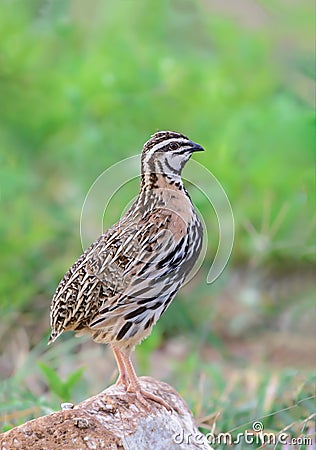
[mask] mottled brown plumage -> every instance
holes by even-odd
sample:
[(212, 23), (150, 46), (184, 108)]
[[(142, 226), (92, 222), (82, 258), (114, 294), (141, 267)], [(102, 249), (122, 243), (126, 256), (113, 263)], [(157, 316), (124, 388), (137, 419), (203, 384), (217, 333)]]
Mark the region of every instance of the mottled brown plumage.
[(141, 161), (141, 183), (140, 192), (136, 200), (123, 218), (97, 239), (83, 254), (64, 276), (59, 285), (53, 298), (51, 308), (51, 322), (52, 330), (50, 342), (54, 341), (63, 331), (73, 330), (79, 333), (89, 333), (96, 342), (111, 344), (120, 372), (118, 383), (124, 383), (128, 389), (135, 392), (140, 400), (144, 402), (145, 397), (164, 404), (162, 400), (141, 390), (129, 356), (135, 345), (150, 334), (152, 327), (171, 302), (192, 268), (200, 252), (202, 241), (202, 227), (188, 194), (183, 186), (181, 178), (181, 170), (194, 151), (204, 150), (182, 134), (169, 131), (155, 133), (144, 146)]

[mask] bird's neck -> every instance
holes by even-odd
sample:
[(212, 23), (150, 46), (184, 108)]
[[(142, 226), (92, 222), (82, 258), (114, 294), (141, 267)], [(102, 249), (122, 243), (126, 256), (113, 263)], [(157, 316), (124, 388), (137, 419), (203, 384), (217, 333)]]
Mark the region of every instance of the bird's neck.
[(146, 172), (141, 174), (141, 191), (145, 191), (157, 189), (170, 189), (183, 190), (183, 183), (180, 175), (171, 174), (165, 173), (155, 173), (157, 172), (146, 173)]
[(155, 159), (147, 160), (142, 159), (141, 168), (141, 190), (148, 190), (160, 188), (173, 188), (183, 190), (183, 185), (181, 177), (181, 170), (176, 170), (171, 166), (169, 165), (167, 160), (153, 160)]

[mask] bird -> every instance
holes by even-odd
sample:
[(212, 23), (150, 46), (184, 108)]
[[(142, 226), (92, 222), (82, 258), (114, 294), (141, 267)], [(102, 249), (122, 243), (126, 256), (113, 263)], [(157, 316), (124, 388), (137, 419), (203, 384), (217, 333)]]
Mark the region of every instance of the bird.
[(196, 262), (201, 250), (203, 237), (203, 226), (181, 178), (181, 171), (194, 152), (203, 151), (203, 147), (179, 132), (171, 131), (157, 131), (143, 146), (141, 157), (140, 191), (135, 201), (119, 221), (102, 234), (79, 258), (66, 273), (60, 282), (52, 299), (50, 313), (51, 335), (48, 343), (55, 341), (59, 335), (68, 330), (75, 331), (77, 335), (89, 334), (96, 343), (110, 344), (117, 363), (119, 374), (116, 384), (124, 387), (126, 392), (135, 394), (137, 399), (145, 405), (153, 401), (170, 409), (167, 403), (160, 397), (143, 389), (135, 371), (131, 358), (134, 347), (150, 334), (153, 326), (165, 311), (188, 276)]

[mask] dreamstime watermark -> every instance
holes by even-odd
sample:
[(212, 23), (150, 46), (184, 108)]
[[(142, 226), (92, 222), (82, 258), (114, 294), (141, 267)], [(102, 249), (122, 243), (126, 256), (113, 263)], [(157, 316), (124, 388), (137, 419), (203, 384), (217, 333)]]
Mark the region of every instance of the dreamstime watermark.
[(174, 442), (179, 445), (181, 444), (198, 446), (207, 444), (214, 445), (225, 445), (230, 446), (237, 445), (241, 443), (249, 445), (252, 444), (260, 446), (272, 445), (276, 446), (277, 444), (289, 446), (292, 445), (307, 445), (311, 446), (313, 443), (313, 438), (310, 436), (302, 436), (294, 437), (285, 432), (275, 433), (262, 431), (264, 428), (262, 422), (256, 420), (252, 425), (252, 430), (246, 430), (235, 435), (228, 432), (215, 434), (210, 432), (205, 435), (201, 433), (186, 433), (184, 430), (174, 435)]
[[(87, 194), (81, 211), (80, 228), (81, 241), (83, 249), (87, 248), (96, 237), (104, 232), (103, 222), (105, 214), (109, 215), (111, 203), (120, 190), (139, 177), (140, 167), (140, 154), (123, 160), (106, 169), (95, 181), (90, 188)], [(218, 239), (217, 248), (213, 259), (209, 262), (208, 267), (207, 283), (212, 283), (217, 279), (226, 267), (232, 251), (234, 239), (234, 219), (231, 206), (223, 187), (214, 175), (202, 165), (192, 159), (183, 170), (182, 179), (190, 184), (200, 191), (204, 200), (212, 206), (218, 226)], [(199, 212), (200, 217), (204, 230), (204, 237), (201, 255), (186, 281), (187, 282), (194, 276), (205, 258), (208, 245), (208, 237), (210, 233), (208, 229), (209, 221)], [(121, 205), (121, 216), (126, 212), (137, 192), (129, 192), (130, 198), (125, 199), (126, 204)], [(181, 220), (185, 220), (180, 211), (175, 211)], [(215, 238), (212, 234), (212, 247), (216, 246)], [(92, 222), (97, 223), (97, 230), (91, 226)]]

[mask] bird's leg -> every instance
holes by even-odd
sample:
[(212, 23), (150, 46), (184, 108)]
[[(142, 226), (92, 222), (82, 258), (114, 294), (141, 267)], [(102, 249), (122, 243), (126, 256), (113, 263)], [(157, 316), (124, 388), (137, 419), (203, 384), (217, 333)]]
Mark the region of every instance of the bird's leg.
[(137, 398), (144, 406), (148, 407), (148, 402), (145, 400), (147, 399), (151, 400), (165, 407), (167, 410), (172, 411), (172, 408), (161, 398), (147, 391), (142, 389), (135, 371), (130, 357), (130, 353), (126, 353), (119, 351), (123, 363), (129, 380), (129, 384), (127, 392), (135, 393)]
[(129, 381), (127, 372), (125, 367), (124, 362), (123, 356), (119, 349), (112, 344), (112, 348), (115, 359), (116, 360), (119, 372), (119, 376), (115, 384), (118, 385), (123, 384), (127, 389), (129, 385)]

